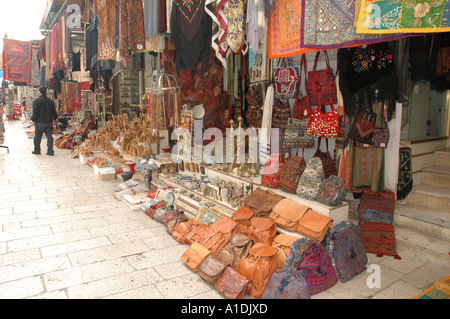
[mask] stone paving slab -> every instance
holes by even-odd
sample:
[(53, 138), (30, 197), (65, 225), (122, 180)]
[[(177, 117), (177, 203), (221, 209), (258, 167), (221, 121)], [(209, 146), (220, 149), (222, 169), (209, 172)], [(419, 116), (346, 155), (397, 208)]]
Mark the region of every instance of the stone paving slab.
[[(188, 247), (177, 242), (166, 232), (165, 228), (140, 211), (133, 211), (111, 194), (111, 188), (119, 182), (103, 182), (93, 175), (91, 168), (70, 157), (70, 151), (55, 149), (55, 157), (31, 155), (33, 141), (28, 139), (20, 122), (6, 122), (6, 144), (11, 149), (9, 154), (0, 149), (0, 262), (0, 299), (98, 299), (222, 299), (222, 295), (183, 264), (180, 259), (182, 254)], [(372, 272), (364, 272), (345, 283), (340, 282), (326, 291), (311, 297), (315, 299), (409, 299), (450, 273), (450, 265), (435, 264), (406, 250), (398, 252), (402, 259), (398, 260), (388, 256), (379, 258), (369, 253), (369, 263), (380, 271), (380, 287), (370, 287)]]

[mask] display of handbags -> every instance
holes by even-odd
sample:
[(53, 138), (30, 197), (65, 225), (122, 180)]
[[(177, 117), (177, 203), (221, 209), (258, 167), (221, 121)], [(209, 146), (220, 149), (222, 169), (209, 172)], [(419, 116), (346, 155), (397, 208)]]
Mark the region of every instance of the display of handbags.
[(283, 99), (288, 99), (295, 98), (297, 94), (297, 90), (299, 75), (299, 69), (292, 63), (291, 59), (283, 58), (278, 61), (278, 65), (274, 72), (273, 78), (274, 82), (274, 93), (275, 97)]

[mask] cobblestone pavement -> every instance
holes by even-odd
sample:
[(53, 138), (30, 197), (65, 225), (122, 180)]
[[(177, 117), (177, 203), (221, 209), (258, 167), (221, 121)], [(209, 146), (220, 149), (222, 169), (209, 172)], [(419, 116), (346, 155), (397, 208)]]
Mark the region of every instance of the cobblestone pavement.
[[(45, 141), (42, 142), (43, 156), (31, 155), (33, 140), (27, 138), (25, 125), (20, 121), (6, 122), (6, 140), (4, 144), (9, 146), (10, 152), (0, 148), (0, 299), (42, 298), (57, 299), (92, 299), (96, 298), (147, 299), (207, 299), (222, 298), (221, 294), (183, 264), (179, 258), (188, 246), (180, 244), (170, 236), (162, 225), (149, 218), (141, 211), (135, 212), (113, 197), (110, 189), (119, 182), (104, 182), (99, 180), (88, 165), (82, 165), (79, 160), (70, 158), (70, 151), (55, 148), (55, 157), (45, 156)], [(369, 253), (369, 263), (374, 265), (375, 272), (364, 272), (346, 283), (338, 283), (328, 290), (311, 298), (315, 299), (359, 299), (364, 298), (387, 299), (395, 298), (410, 299), (432, 284), (450, 274), (450, 266), (431, 263), (427, 260), (408, 251), (399, 251), (402, 260), (396, 260), (392, 257), (377, 257)], [(379, 279), (380, 287), (371, 287), (379, 281), (374, 279)]]

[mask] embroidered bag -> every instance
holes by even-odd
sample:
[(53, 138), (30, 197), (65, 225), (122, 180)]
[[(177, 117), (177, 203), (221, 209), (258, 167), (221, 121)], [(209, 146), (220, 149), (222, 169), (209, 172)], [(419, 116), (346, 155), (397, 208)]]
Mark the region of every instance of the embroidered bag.
[(373, 135), (375, 128), (377, 118), (377, 114), (373, 112), (371, 106), (369, 110), (364, 110), (358, 114), (356, 119), (355, 119), (349, 135), (349, 137), (355, 141), (363, 144), (372, 145), (373, 141)]
[(322, 51), (326, 59), (326, 63), (327, 67), (323, 70), (317, 70), (317, 66), (319, 58), (321, 51), (317, 51), (314, 64), (313, 70), (308, 73), (307, 92), (310, 100), (311, 106), (329, 105), (333, 105), (337, 103), (337, 92), (334, 73), (332, 69), (331, 69), (328, 56), (327, 51)]
[(283, 148), (314, 148), (314, 137), (307, 132), (309, 121), (308, 119), (299, 120), (294, 118), (290, 118), (286, 129), (284, 138), (283, 143)]
[(302, 120), (309, 118), (311, 114), (311, 103), (308, 94), (304, 96), (302, 95), (300, 90), (301, 82), (301, 73), (303, 68), (305, 80), (305, 88), (307, 88), (307, 81), (308, 83), (307, 74), (307, 66), (306, 61), (305, 54), (303, 54), (301, 60), (300, 75), (298, 88), (299, 88), (294, 104), (293, 108), (293, 112), (292, 114), (295, 119)]
[(375, 128), (374, 130), (373, 139), (373, 143), (375, 147), (380, 148), (386, 148), (389, 141), (389, 129), (385, 128)]
[(325, 106), (322, 106), (321, 109), (317, 108), (313, 110), (309, 120), (307, 131), (308, 134), (318, 137), (334, 138), (339, 136), (340, 118), (338, 112), (331, 106), (331, 112), (325, 112)]
[(325, 239), (325, 249), (328, 251), (339, 278), (342, 282), (346, 282), (355, 276), (363, 272), (366, 268), (368, 261), (368, 259), (364, 244), (361, 238), (361, 226), (348, 221), (344, 221), (332, 229), (330, 229)]
[(297, 189), (300, 178), (306, 167), (306, 162), (302, 154), (302, 157), (296, 156), (292, 156), (287, 159), (285, 163), (281, 169), (280, 184), (280, 188), (282, 191), (295, 194)]
[(328, 206), (338, 206), (342, 204), (347, 192), (346, 184), (344, 179), (334, 175), (332, 175), (325, 179), (319, 187), (319, 191), (317, 197), (317, 201), (318, 201)]
[(311, 200), (315, 200), (319, 189), (320, 185), (325, 178), (321, 159), (318, 157), (312, 157), (300, 178), (299, 184), (296, 192), (300, 197)]
[(303, 258), (297, 268), (300, 270), (309, 285), (311, 295), (317, 294), (330, 288), (337, 283), (338, 279), (330, 257), (327, 251), (322, 247), (320, 243), (312, 242), (304, 253)]
[(285, 162), (280, 153), (276, 154), (271, 154), (269, 161), (264, 165), (261, 176), (261, 185), (266, 187), (273, 188), (279, 188), (280, 182), (281, 170)]
[(278, 99), (274, 103), (273, 107), (272, 120), (272, 128), (278, 128), (283, 129), (287, 128), (288, 123), (288, 119), (291, 117), (290, 106), (288, 101), (284, 102)]
[[(299, 69), (293, 65), (292, 60), (287, 58), (279, 59), (278, 67), (275, 69), (273, 79), (274, 77), (274, 91), (275, 97), (283, 99), (288, 99), (295, 98), (297, 94), (297, 88), (299, 77)], [(286, 65), (286, 60), (289, 62)]]
[(308, 283), (301, 273), (294, 268), (290, 268), (277, 271), (272, 275), (267, 285), (263, 295), (261, 299), (310, 299), (311, 297), (310, 291)]
[(315, 154), (314, 155), (315, 157), (319, 157), (321, 160), (325, 178), (327, 178), (333, 175), (338, 175), (337, 168), (335, 163), (333, 159), (332, 159), (328, 149), (328, 141), (326, 138), (326, 148), (327, 148), (326, 152), (322, 152), (320, 149), (321, 139), (320, 137), (318, 141), (318, 146)]

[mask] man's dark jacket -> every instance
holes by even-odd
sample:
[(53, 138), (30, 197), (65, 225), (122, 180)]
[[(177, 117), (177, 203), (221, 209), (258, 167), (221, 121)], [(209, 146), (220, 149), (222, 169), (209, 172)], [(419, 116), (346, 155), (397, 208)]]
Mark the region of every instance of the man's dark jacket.
[(40, 123), (51, 123), (58, 117), (53, 100), (52, 100), (45, 96), (41, 96), (33, 102), (33, 113), (31, 119), (33, 122)]

